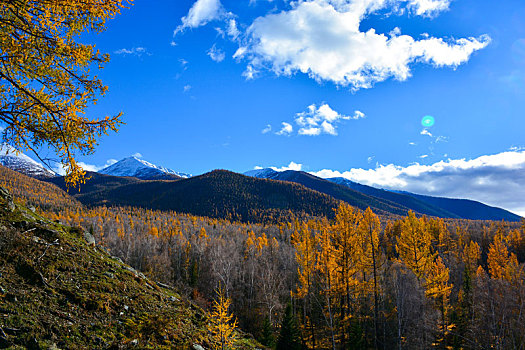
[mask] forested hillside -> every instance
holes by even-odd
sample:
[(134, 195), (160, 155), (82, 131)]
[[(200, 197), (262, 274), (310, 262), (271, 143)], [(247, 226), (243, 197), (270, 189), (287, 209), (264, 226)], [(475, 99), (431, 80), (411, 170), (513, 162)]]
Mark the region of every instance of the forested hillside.
[[(174, 181), (142, 181), (132, 178), (113, 177), (97, 174), (88, 174), (93, 178), (80, 187), (80, 193), (73, 189), (69, 193), (88, 206), (101, 205), (134, 206), (150, 209), (169, 210), (196, 215), (247, 222), (276, 222), (280, 220), (289, 220), (291, 214), (299, 217), (320, 216), (333, 217), (333, 212), (339, 201), (327, 195), (293, 183), (257, 179), (224, 170), (217, 170), (200, 176)], [(66, 190), (63, 177), (49, 180)]]
[[(473, 349), (486, 348), (515, 349), (525, 345), (525, 335), (522, 301), (525, 297), (525, 280), (523, 266), (525, 259), (525, 224), (437, 219), (416, 216), (411, 213), (405, 218), (383, 222), (370, 210), (361, 211), (346, 205), (339, 205), (334, 219), (320, 218), (286, 220), (274, 225), (244, 224), (168, 211), (160, 211), (129, 207), (67, 208), (45, 214), (50, 218), (91, 231), (102, 246), (154, 279), (175, 285), (196, 303), (207, 309), (219, 285), (232, 302), (230, 308), (242, 329), (251, 333), (266, 345), (278, 344), (280, 331), (289, 330), (286, 325), (294, 319), (298, 327), (290, 337), (308, 348), (325, 349), (353, 348), (358, 349), (383, 348), (418, 349), (441, 348)], [(286, 314), (286, 305), (291, 302), (292, 314)]]
[(37, 207), (42, 210), (55, 210), (69, 208), (77, 208), (83, 205), (67, 193), (51, 183), (36, 180), (33, 178), (0, 165), (0, 186), (9, 189), (10, 193), (18, 200), (22, 201), (25, 205)]
[[(212, 313), (207, 313), (172, 288), (147, 277), (108, 253), (102, 244), (95, 246), (93, 238), (80, 227), (72, 228), (51, 221), (20, 205), (16, 205), (5, 189), (0, 188), (0, 348), (17, 349), (184, 349), (201, 345), (211, 349), (220, 345), (213, 325), (217, 320)], [(232, 328), (232, 335), (243, 350), (261, 347), (252, 339)]]

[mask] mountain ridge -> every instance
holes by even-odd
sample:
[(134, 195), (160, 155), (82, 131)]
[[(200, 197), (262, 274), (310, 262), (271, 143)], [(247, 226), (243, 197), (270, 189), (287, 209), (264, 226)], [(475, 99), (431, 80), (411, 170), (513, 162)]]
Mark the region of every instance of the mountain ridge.
[(38, 178), (48, 178), (56, 176), (56, 174), (28, 156), (22, 153), (16, 154), (15, 150), (11, 147), (4, 144), (0, 146), (0, 165), (2, 165), (13, 170), (20, 172), (26, 175)]
[[(199, 178), (202, 186), (209, 189), (207, 195), (194, 182), (192, 191), (200, 192), (199, 200), (206, 202), (217, 200), (215, 204), (199, 205), (213, 210), (209, 213), (199, 208), (197, 204), (188, 202), (184, 197), (178, 200), (193, 208), (191, 214), (216, 216), (220, 212), (226, 215), (234, 214), (239, 204), (231, 205), (225, 202), (226, 197), (235, 202), (257, 193), (258, 200), (267, 203), (261, 207), (257, 202), (249, 202), (258, 210), (270, 210), (274, 203), (277, 211), (283, 210), (279, 196), (275, 195), (271, 198), (264, 198), (263, 191), (269, 188), (268, 184), (259, 183), (262, 188), (257, 190), (245, 181), (238, 189), (227, 183), (220, 184), (215, 181), (212, 187), (205, 181), (201, 181), (214, 171), (195, 177), (153, 164), (134, 155), (123, 159), (97, 172), (87, 172), (88, 180), (74, 196), (80, 202), (91, 205), (134, 205), (185, 212), (185, 208), (170, 202), (176, 199), (170, 197), (176, 187), (181, 191), (187, 184), (169, 185), (164, 181), (183, 181), (193, 178)], [(308, 189), (327, 195), (336, 200), (341, 200), (361, 209), (371, 208), (380, 215), (406, 215), (410, 209), (417, 213), (436, 217), (457, 219), (521, 221), (521, 217), (503, 209), (486, 205), (477, 201), (425, 196), (407, 192), (386, 190), (360, 184), (344, 178), (332, 178), (324, 179), (306, 172), (290, 170), (280, 171), (270, 168), (252, 170), (239, 175), (260, 179), (281, 181), (299, 184)], [(3, 160), (7, 167), (27, 175), (51, 182), (66, 190), (62, 177), (58, 177), (30, 158), (24, 155), (0, 155), (0, 165)], [(243, 219), (253, 218), (247, 207), (240, 205)], [(302, 214), (304, 208), (289, 201), (287, 209), (298, 209)], [(310, 208), (306, 212), (310, 215), (326, 213), (325, 209), (316, 211)], [(233, 174), (222, 178), (242, 184)], [(224, 192), (228, 189), (236, 193), (232, 196)], [(231, 211), (219, 209), (219, 203)], [(193, 193), (187, 193), (186, 198), (194, 198)], [(297, 195), (304, 195), (304, 190), (300, 190)], [(243, 189), (250, 193), (242, 194)], [(123, 194), (125, 188), (129, 193)], [(152, 180), (154, 183), (144, 183)]]
[[(243, 174), (259, 178), (297, 182), (301, 183), (311, 188), (313, 186), (305, 182), (305, 178), (317, 178), (318, 182), (322, 180), (334, 183), (348, 188), (360, 193), (382, 200), (382, 202), (403, 208), (406, 208), (418, 213), (433, 216), (444, 218), (478, 220), (496, 220), (519, 221), (523, 218), (515, 214), (502, 208), (492, 207), (477, 201), (424, 196), (408, 192), (396, 191), (391, 191), (360, 184), (341, 177), (324, 179), (315, 176), (306, 172), (292, 170), (280, 171), (270, 168), (265, 168), (248, 171)], [(297, 180), (301, 173), (303, 178), (302, 180)], [(462, 204), (466, 208), (459, 208)]]
[[(151, 209), (168, 210), (195, 215), (229, 219), (246, 222), (260, 222), (271, 221), (278, 217), (283, 219), (291, 214), (298, 216), (333, 216), (333, 209), (338, 206), (339, 201), (323, 193), (309, 189), (299, 184), (287, 182), (253, 178), (225, 170), (215, 170), (208, 173), (186, 179), (172, 180), (142, 180), (134, 178), (126, 178), (94, 173), (87, 174), (93, 178), (82, 185), (79, 192), (69, 192), (83, 204), (90, 206), (106, 205), (133, 206)], [(61, 189), (67, 189), (63, 178), (48, 179)]]
[(119, 161), (102, 169), (98, 173), (109, 175), (125, 177), (135, 177), (144, 180), (152, 180), (171, 179), (188, 178), (192, 176), (191, 174), (177, 172), (171, 169), (156, 165), (140, 158), (136, 156), (131, 156), (122, 159)]

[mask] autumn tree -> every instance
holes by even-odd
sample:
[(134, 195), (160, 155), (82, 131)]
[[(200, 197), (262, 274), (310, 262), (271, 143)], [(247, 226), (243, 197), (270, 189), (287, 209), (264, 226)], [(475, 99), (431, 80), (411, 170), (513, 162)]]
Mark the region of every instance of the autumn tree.
[(337, 209), (335, 221), (331, 228), (331, 236), (333, 256), (335, 267), (336, 282), (334, 285), (334, 290), (340, 299), (341, 341), (346, 347), (347, 339), (350, 343), (350, 323), (353, 322), (352, 313), (353, 298), (359, 286), (359, 282), (355, 277), (360, 271), (360, 267), (356, 260), (360, 254), (355, 250), (359, 248), (357, 233), (362, 214), (358, 210), (343, 202)]
[(212, 348), (215, 350), (223, 350), (232, 349), (236, 340), (235, 330), (237, 322), (229, 311), (229, 308), (232, 300), (226, 297), (221, 287), (217, 291), (217, 297), (213, 304), (213, 308), (209, 316), (208, 330), (210, 334)]
[(432, 252), (432, 236), (427, 227), (425, 218), (417, 218), (411, 210), (408, 215), (402, 222), (401, 233), (397, 240), (396, 248), (400, 258), (413, 272), (420, 281), (431, 266), (436, 254)]
[(362, 270), (366, 272), (370, 271), (373, 278), (374, 314), (374, 347), (378, 349), (379, 299), (379, 292), (378, 271), (381, 266), (381, 252), (379, 248), (379, 234), (381, 230), (381, 224), (378, 216), (374, 214), (370, 208), (367, 208), (363, 215), (362, 219), (359, 225), (358, 235), (360, 236), (362, 250), (360, 258), (360, 263)]
[[(43, 161), (37, 152), (44, 144), (56, 153), (66, 172), (68, 185), (82, 182), (85, 173), (75, 159), (76, 154), (93, 154), (98, 137), (118, 129), (121, 114), (97, 119), (84, 116), (86, 109), (108, 90), (101, 80), (90, 75), (90, 69), (94, 66), (102, 67), (109, 59), (108, 55), (100, 53), (94, 46), (80, 43), (78, 37), (85, 32), (101, 33), (105, 29), (105, 22), (119, 13), (122, 8), (133, 0), (2, 0), (0, 6), (0, 121), (5, 127), (2, 137), (3, 142), (11, 146), (17, 151), (31, 150)], [(49, 165), (49, 159), (44, 162)]]
[[(298, 225), (292, 236), (292, 241), (296, 249), (296, 260), (298, 264), (298, 271), (299, 286), (296, 295), (298, 298), (303, 299), (304, 305), (303, 311), (304, 325), (309, 326), (314, 349), (315, 347), (315, 334), (314, 327), (312, 323), (312, 286), (314, 279), (314, 273), (316, 265), (317, 255), (317, 242), (318, 240), (313, 229), (310, 228), (308, 223), (305, 222)], [(313, 222), (309, 225), (312, 226)]]
[(494, 238), (494, 242), (490, 245), (487, 260), (489, 271), (492, 278), (497, 279), (504, 279), (510, 282), (519, 281), (521, 276), (521, 269), (514, 253), (509, 254), (508, 249), (501, 234), (497, 234)]
[(329, 227), (328, 222), (325, 220), (319, 224), (319, 254), (316, 268), (319, 274), (320, 293), (324, 296), (325, 302), (325, 315), (324, 317), (330, 333), (332, 349), (336, 350), (336, 342), (334, 329), (335, 327), (334, 323), (333, 296), (337, 294), (335, 290), (336, 282), (336, 268), (332, 243), (332, 236), (333, 232)]
[(444, 264), (442, 259), (438, 256), (435, 262), (433, 262), (426, 277), (425, 288), (425, 295), (435, 301), (437, 306), (441, 313), (441, 323), (440, 327), (441, 333), (441, 338), (437, 341), (444, 345), (446, 340), (445, 339), (448, 329), (446, 322), (446, 319), (448, 307), (448, 299), (450, 295), (452, 287), (449, 283), (449, 270)]

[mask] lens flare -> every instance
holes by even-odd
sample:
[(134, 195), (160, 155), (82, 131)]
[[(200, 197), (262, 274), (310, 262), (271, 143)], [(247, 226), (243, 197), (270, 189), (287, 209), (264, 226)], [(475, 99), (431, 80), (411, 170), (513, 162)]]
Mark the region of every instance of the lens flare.
[(430, 127), (434, 125), (435, 121), (434, 117), (430, 116), (426, 115), (428, 116), (423, 117), (421, 123), (423, 127)]

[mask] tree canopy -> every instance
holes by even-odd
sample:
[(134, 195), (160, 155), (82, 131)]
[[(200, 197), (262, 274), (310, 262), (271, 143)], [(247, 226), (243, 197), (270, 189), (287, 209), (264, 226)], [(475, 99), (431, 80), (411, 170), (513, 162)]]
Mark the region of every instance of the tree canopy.
[(79, 43), (79, 36), (86, 32), (100, 33), (104, 30), (106, 21), (119, 14), (121, 10), (133, 0), (0, 0), (0, 121), (4, 129), (2, 135), (3, 142), (13, 147), (18, 151), (31, 150), (42, 160), (37, 151), (45, 145), (55, 152), (67, 175), (67, 182), (74, 185), (82, 181), (85, 173), (75, 160), (77, 154), (87, 155), (94, 152), (98, 138), (110, 131), (116, 131), (121, 122), (121, 114), (99, 118), (92, 118), (85, 116), (86, 109), (108, 90), (97, 76), (91, 76), (90, 69), (94, 67), (100, 68), (109, 61), (109, 55), (100, 53), (93, 45)]

